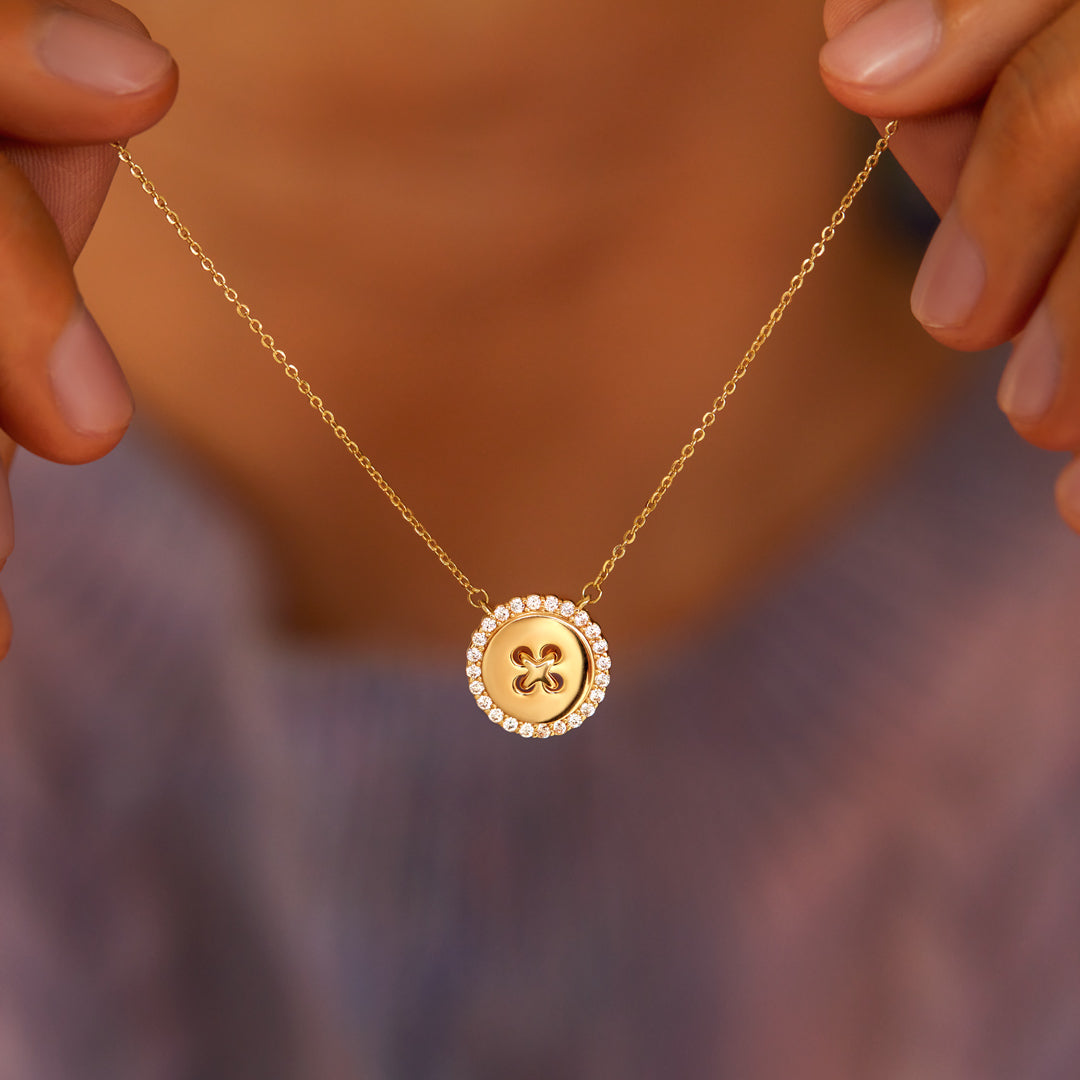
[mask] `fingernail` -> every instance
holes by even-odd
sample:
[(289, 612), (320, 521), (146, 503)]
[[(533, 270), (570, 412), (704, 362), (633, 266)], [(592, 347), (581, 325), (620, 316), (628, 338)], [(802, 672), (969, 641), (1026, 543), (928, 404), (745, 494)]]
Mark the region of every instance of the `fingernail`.
[(80, 305), (53, 347), (49, 360), (49, 369), (55, 400), (62, 415), (72, 429), (81, 434), (91, 436), (111, 435), (127, 426), (133, 414), (133, 402), (125, 379), (109, 345), (89, 313)]
[(966, 322), (980, 300), (986, 281), (986, 268), (980, 251), (961, 224), (955, 209), (950, 209), (942, 220), (926, 252), (912, 289), (911, 308), (918, 321), (927, 327), (941, 329), (959, 326)]
[(820, 56), (821, 65), (836, 79), (872, 88), (880, 88), (899, 82), (927, 62), (937, 50), (942, 36), (942, 23), (935, 5), (929, 0), (889, 0), (849, 26), (823, 47)]
[(46, 16), (37, 41), (37, 55), (44, 68), (58, 78), (109, 94), (131, 94), (150, 88), (163, 78), (173, 62), (168, 51), (144, 36), (107, 22), (92, 18), (71, 10), (56, 8)]
[(1013, 420), (1029, 424), (1041, 420), (1053, 405), (1061, 378), (1061, 355), (1059, 343), (1047, 306), (1043, 304), (1036, 311), (1015, 345), (999, 385), (998, 403), (1003, 412)]

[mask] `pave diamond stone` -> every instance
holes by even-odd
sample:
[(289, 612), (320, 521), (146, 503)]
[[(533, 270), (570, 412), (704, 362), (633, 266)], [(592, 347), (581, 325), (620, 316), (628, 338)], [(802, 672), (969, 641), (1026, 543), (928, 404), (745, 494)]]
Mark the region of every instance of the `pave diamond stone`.
[(605, 639), (601, 638), (593, 642), (593, 648), (596, 653), (605, 653), (608, 649), (608, 645)]
[(572, 602), (567, 600), (562, 602), (559, 608), (559, 614), (568, 619), (572, 617), (575, 607)]
[(481, 624), (481, 629), (486, 633), (491, 634), (496, 628), (497, 624), (495, 619), (489, 616), (484, 618)]
[(478, 631), (473, 634), (472, 639), (474, 645), (479, 646), (483, 646), (486, 642), (487, 638), (486, 634), (480, 631)]
[(589, 696), (592, 702), (598, 704), (603, 701), (605, 694), (604, 690), (597, 687), (592, 689)]
[(553, 733), (550, 724), (544, 724), (536, 728), (535, 735), (541, 738), (549, 738)]
[(492, 708), (493, 703), (490, 697), (485, 695), (478, 698), (477, 703), (481, 710), (486, 712)]
[(610, 670), (611, 664), (610, 656), (602, 655), (597, 658), (596, 667), (601, 671), (606, 671)]
[(581, 706), (579, 711), (584, 718), (590, 718), (595, 712), (595, 706), (589, 702), (584, 702)]
[(567, 731), (567, 724), (562, 720), (556, 720), (551, 726), (554, 734), (561, 735)]
[(521, 737), (530, 738), (534, 735), (534, 726), (530, 723), (523, 723), (518, 726), (517, 732)]
[(595, 682), (598, 687), (604, 688), (608, 686), (610, 682), (610, 675), (603, 671), (599, 671), (595, 677)]
[(495, 707), (488, 712), (489, 717), (493, 722), (501, 724), (505, 715), (502, 709)]
[(485, 687), (483, 681), (475, 680), (469, 683), (469, 691), (475, 696), (482, 695), (485, 691)]
[(473, 647), (467, 651), (467, 660), (471, 663), (477, 663), (482, 659), (483, 653), (479, 648)]
[(469, 665), (466, 669), (466, 673), (470, 680), (474, 680), (480, 677), (481, 673), (481, 669), (479, 665), (474, 663)]
[(556, 612), (559, 606), (560, 601), (557, 597), (549, 595), (545, 597), (543, 604), (544, 610), (550, 613)]
[(589, 615), (584, 611), (577, 611), (572, 620), (574, 624), (580, 628), (585, 626), (590, 620)]
[(528, 597), (526, 601), (526, 606), (529, 611), (535, 611), (540, 609), (542, 602), (541, 598), (538, 595), (534, 594)]
[(566, 718), (566, 722), (569, 728), (574, 729), (580, 727), (583, 721), (581, 715), (576, 712), (569, 714)]
[(494, 617), (499, 622), (505, 622), (510, 616), (510, 610), (504, 605), (499, 605), (494, 610)]
[(510, 601), (509, 606), (512, 613), (519, 614), (524, 611), (524, 601), (519, 597), (515, 597)]
[(587, 638), (595, 640), (600, 637), (601, 633), (599, 626), (595, 623), (591, 623), (583, 629)]
[(503, 729), (512, 733), (516, 731), (518, 727), (518, 721), (512, 717), (506, 717), (502, 722)]

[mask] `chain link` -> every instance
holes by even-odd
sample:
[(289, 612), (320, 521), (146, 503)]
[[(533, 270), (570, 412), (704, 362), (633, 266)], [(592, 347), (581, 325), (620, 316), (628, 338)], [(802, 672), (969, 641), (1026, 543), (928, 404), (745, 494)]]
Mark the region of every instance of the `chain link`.
[(489, 614), (490, 600), (487, 591), (474, 585), (449, 554), (437, 541), (362, 450), (304, 377), (296, 365), (288, 361), (287, 355), (247, 305), (241, 301), (237, 293), (168, 203), (125, 147), (117, 143), (112, 143), (120, 159), (176, 232), (240, 318), (244, 320), (265, 348), (351, 456), (358, 462), (378, 488), (422, 541), (466, 592), (472, 606)]
[(798, 292), (825, 252), (826, 246), (834, 237), (837, 229), (843, 222), (856, 197), (866, 183), (897, 130), (898, 122), (894, 120), (889, 123), (818, 239), (735, 369), (662, 479), (619, 542), (614, 547), (595, 578), (584, 586), (579, 606), (583, 608), (599, 600), (603, 594), (603, 585), (619, 560), (623, 558), (678, 476), (692, 457), (754, 361)]
[[(374, 465), (280, 347), (239, 296), (124, 146), (112, 143), (121, 160), (223, 295), (327, 426), (420, 539), (465, 590), (471, 605), (490, 614), (488, 592), (474, 585)], [(603, 585), (700, 445), (801, 287), (818, 262), (897, 130), (897, 121), (890, 122), (827, 225), (726, 383), (644, 506), (605, 561), (596, 577), (583, 586), (579, 608), (598, 601), (603, 596)]]

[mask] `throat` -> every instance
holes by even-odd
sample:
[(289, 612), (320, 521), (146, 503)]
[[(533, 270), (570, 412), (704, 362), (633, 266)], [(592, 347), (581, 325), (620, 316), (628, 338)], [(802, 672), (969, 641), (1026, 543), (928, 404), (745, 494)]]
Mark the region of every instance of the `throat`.
[[(797, 344), (783, 345), (755, 372), (608, 581), (598, 611), (631, 647), (737, 611), (774, 572), (793, 558), (844, 508), (877, 485), (885, 471), (933, 421), (972, 368), (925, 345), (906, 316), (867, 312), (844, 326), (848, 346), (812, 361)], [(569, 431), (551, 423), (495, 425), (513, 437), (514, 445), (469, 446), (468, 435), (430, 425), (431, 450), (413, 461), (403, 447), (384, 450), (417, 513), (468, 575), (493, 597), (538, 591), (576, 598), (626, 530), (687, 434), (685, 417), (695, 411), (679, 401), (679, 421), (647, 422), (658, 402), (647, 378), (639, 388), (626, 380), (620, 408), (598, 414), (589, 426)], [(280, 627), (288, 635), (371, 648), (458, 651), (475, 615), (463, 591), (346, 455), (327, 456), (324, 440), (293, 442), (291, 472), (320, 478), (318, 485), (281, 484), (261, 469), (236, 478), (271, 540)], [(539, 653), (521, 674), (533, 682), (545, 680), (550, 666)]]
[[(250, 246), (252, 224), (222, 210), (220, 192), (243, 189), (250, 164), (239, 154), (234, 177), (202, 190), (210, 234), (191, 225), (371, 460), (471, 582), (495, 597), (535, 592), (577, 598), (639, 514), (776, 301), (776, 290), (807, 253), (789, 238), (816, 235), (851, 178), (841, 160), (791, 179), (791, 160), (820, 161), (822, 144), (838, 149), (847, 130), (833, 107), (809, 95), (799, 99), (797, 123), (785, 112), (785, 139), (761, 142), (761, 115), (734, 107), (724, 66), (703, 55), (696, 69), (673, 71), (658, 113), (628, 114), (623, 94), (520, 99), (517, 108), (478, 115), (474, 153), (454, 157), (469, 175), (449, 185), (441, 129), (421, 124), (393, 154), (396, 181), (363, 154), (348, 166), (358, 197), (271, 218), (290, 239), (285, 262)], [(178, 278), (176, 237), (135, 227), (146, 196), (123, 186), (113, 205), (123, 227), (101, 248), (95, 310), (107, 312), (143, 411), (206, 466), (207, 474), (247, 511), (265, 544), (277, 623), (282, 634), (367, 648), (459, 650), (474, 614), (462, 589), (260, 350), (249, 332), (194, 273)], [(877, 246), (850, 223), (676, 483), (605, 586), (600, 617), (641, 642), (699, 618), (727, 613), (905, 447), (953, 382), (902, 311), (903, 269), (884, 269)], [(150, 301), (160, 280), (178, 283), (169, 307), (192, 313), (179, 329)], [(754, 169), (731, 169), (731, 145), (755, 148)], [(136, 283), (109, 272), (120, 264), (147, 268)], [(412, 232), (417, 205), (432, 215), (421, 236)], [(267, 193), (275, 206), (294, 207), (286, 189)], [(545, 164), (539, 173), (521, 153), (522, 142)], [(632, 139), (615, 139), (632, 114)]]

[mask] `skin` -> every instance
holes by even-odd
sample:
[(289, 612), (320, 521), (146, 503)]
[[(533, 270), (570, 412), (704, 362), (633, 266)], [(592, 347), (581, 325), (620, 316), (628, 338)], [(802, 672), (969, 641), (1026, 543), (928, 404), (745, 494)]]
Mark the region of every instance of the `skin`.
[[(685, 2), (435, 5), (409, 19), (400, 5), (372, 1), (328, 14), (314, 32), (287, 2), (263, 4), (256, 26), (236, 7), (144, 4), (139, 13), (185, 62), (185, 92), (168, 124), (137, 143), (137, 155), (307, 376), (443, 543), (498, 599), (534, 587), (575, 595), (638, 509), (809, 245), (848, 182), (851, 127), (823, 92), (812, 92), (820, 10), (789, 0), (784, 15)], [(121, 357), (137, 399), (166, 436), (191, 450), (263, 537), (278, 583), (279, 623), (290, 632), (379, 646), (454, 647), (473, 620), (456, 587), (266, 364), (231, 362), (254, 344), (196, 274), (181, 270), (182, 251), (131, 184), (119, 186), (80, 276), (84, 293)], [(913, 272), (877, 257), (882, 239), (854, 220), (700, 455), (615, 578), (600, 613), (634, 644), (729, 608), (907, 447), (969, 366), (943, 357), (897, 301)], [(854, 82), (821, 56), (825, 88), (852, 111), (904, 119), (895, 151), (939, 211), (955, 204), (986, 263), (986, 286), (968, 319), (931, 332), (944, 345), (974, 351), (1013, 339), (1045, 300), (1061, 343), (1062, 375), (1052, 410), (1017, 429), (1038, 446), (1080, 451), (1080, 239), (1070, 193), (1080, 178), (1080, 67), (1061, 59), (1080, 55), (1080, 3), (940, 3), (940, 49), (918, 71), (885, 86)], [(157, 122), (176, 94), (175, 66), (137, 93), (93, 93), (41, 76), (26, 48), (38, 5), (0, 1), (0, 73), (0, 129), (20, 141), (19, 162), (49, 201), (51, 216), (13, 172), (0, 189), (0, 235), (0, 423), (23, 446), (61, 462), (89, 461), (109, 450), (125, 426), (89, 437), (70, 429), (52, 401), (47, 357), (75, 302), (70, 262), (93, 224), (111, 174), (110, 154), (62, 147), (129, 136)], [(507, 421), (512, 437), (492, 454), (486, 418), (521, 415), (522, 395), (557, 413), (575, 434)], [(835, 38), (879, 5), (839, 0), (825, 5), (825, 30)], [(64, 155), (79, 183), (58, 193), (50, 184)], [(126, 22), (121, 9), (93, 4), (96, 16)], [(1062, 500), (1063, 517), (1080, 530), (1080, 509)], [(760, 56), (791, 79), (762, 78)], [(407, 609), (425, 605), (421, 627)]]

